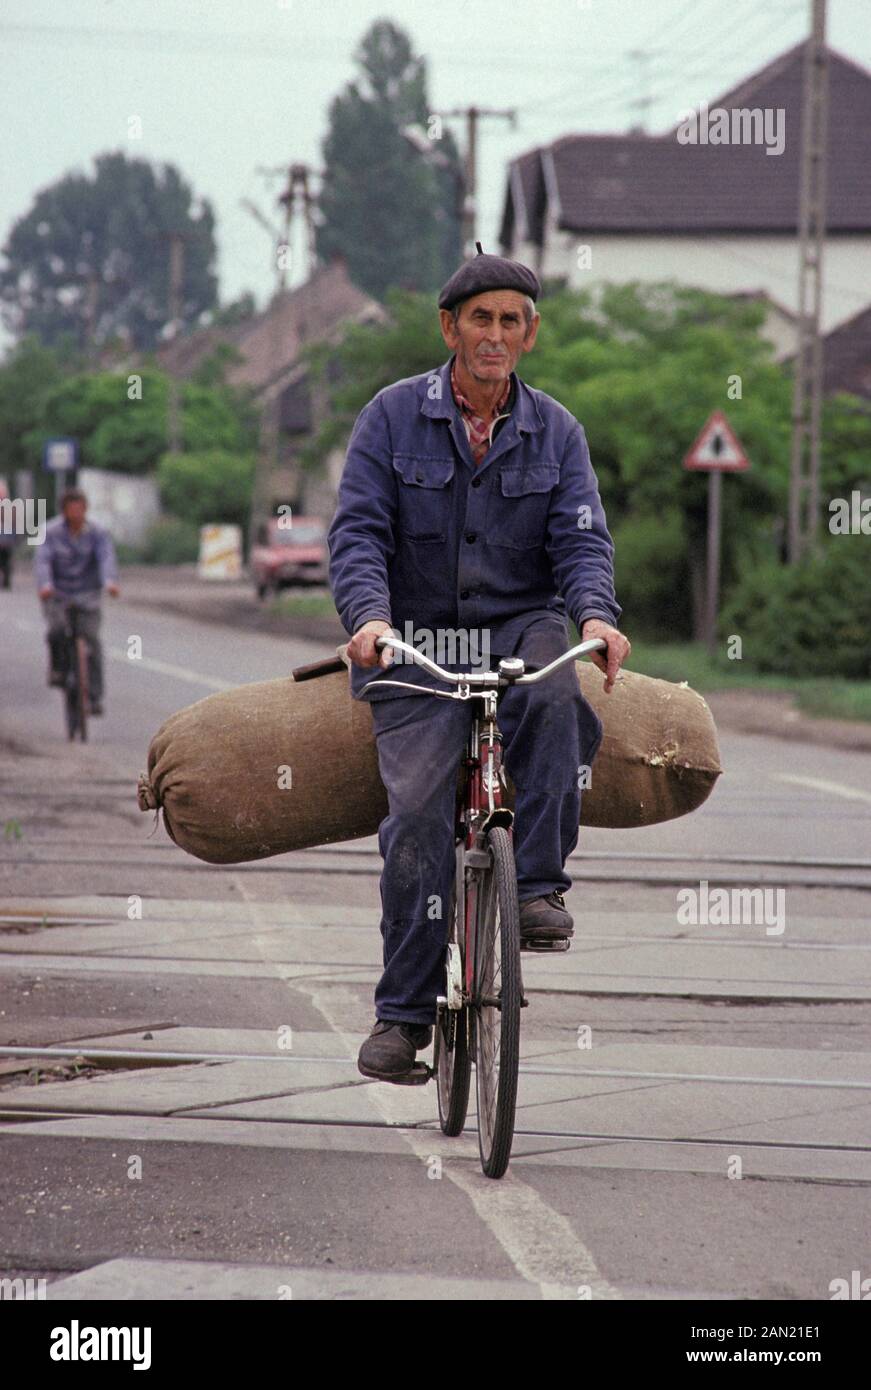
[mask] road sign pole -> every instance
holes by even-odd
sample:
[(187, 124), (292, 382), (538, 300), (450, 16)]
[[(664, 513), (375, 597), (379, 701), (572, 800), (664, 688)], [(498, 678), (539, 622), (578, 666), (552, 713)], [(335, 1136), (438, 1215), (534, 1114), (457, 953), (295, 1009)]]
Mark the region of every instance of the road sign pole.
[(684, 460), (684, 469), (708, 471), (708, 531), (707, 538), (705, 607), (703, 623), (705, 644), (711, 656), (715, 655), (717, 643), (717, 623), (720, 581), (722, 478), (723, 471), (738, 472), (750, 467), (749, 461), (724, 414), (714, 410)]
[(713, 656), (716, 652), (717, 640), (717, 619), (719, 595), (721, 526), (722, 471), (712, 469), (708, 474), (708, 525), (707, 548), (706, 623), (706, 642), (709, 653)]

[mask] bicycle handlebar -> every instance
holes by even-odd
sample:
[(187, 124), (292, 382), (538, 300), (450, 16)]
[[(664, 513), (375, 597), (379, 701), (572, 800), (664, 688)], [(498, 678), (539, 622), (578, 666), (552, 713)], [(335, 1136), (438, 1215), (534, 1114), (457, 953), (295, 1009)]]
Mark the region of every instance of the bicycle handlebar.
[(587, 639), (559, 656), (552, 662), (537, 671), (529, 672), (513, 679), (501, 675), (497, 672), (455, 673), (446, 671), (412, 646), (397, 638), (379, 635), (375, 641), (376, 650), (388, 647), (407, 653), (413, 661), (424, 669), (452, 684), (489, 685), (495, 684), (502, 686), (510, 685), (533, 684), (547, 677), (568, 662), (595, 650), (607, 649), (607, 644), (603, 638)]

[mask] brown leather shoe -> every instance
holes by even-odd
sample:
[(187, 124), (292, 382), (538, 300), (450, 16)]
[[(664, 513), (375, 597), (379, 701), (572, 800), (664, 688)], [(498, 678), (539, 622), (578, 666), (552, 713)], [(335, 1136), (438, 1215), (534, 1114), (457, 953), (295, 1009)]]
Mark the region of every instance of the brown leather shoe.
[(377, 1020), (374, 1027), (358, 1053), (358, 1070), (365, 1076), (375, 1079), (394, 1081), (407, 1075), (415, 1066), (415, 1053), (428, 1047), (432, 1040), (432, 1027), (425, 1025), (409, 1024), (387, 1020)]
[(527, 901), (520, 906), (520, 922), (521, 942), (532, 939), (544, 941), (553, 940), (567, 940), (573, 936), (573, 920), (566, 908), (562, 893), (555, 890), (550, 894)]

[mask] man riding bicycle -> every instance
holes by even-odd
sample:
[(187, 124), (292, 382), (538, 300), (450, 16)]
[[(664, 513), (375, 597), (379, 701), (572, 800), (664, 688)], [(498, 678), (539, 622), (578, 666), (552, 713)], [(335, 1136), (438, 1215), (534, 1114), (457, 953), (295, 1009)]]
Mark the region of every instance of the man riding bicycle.
[[(381, 777), (390, 809), (379, 828), (384, 970), (375, 992), (376, 1024), (360, 1051), (359, 1068), (364, 1075), (395, 1081), (413, 1069), (416, 1051), (429, 1046), (437, 996), (443, 992), (447, 923), (433, 905), (449, 904), (454, 873), (454, 812), (459, 762), (472, 715), (471, 704), (384, 686), (366, 668), (390, 666), (392, 649), (376, 650), (376, 637), (411, 623), (416, 632), (484, 632), (490, 670), (509, 655), (541, 667), (568, 649), (567, 611), (584, 639), (602, 637), (608, 649), (592, 654), (609, 693), (631, 645), (615, 626), (621, 611), (614, 594), (613, 549), (582, 427), (557, 400), (522, 383), (513, 370), (522, 353), (532, 350), (541, 318), (534, 307), (541, 288), (533, 272), (519, 263), (480, 252), (450, 278), (439, 297), (441, 331), (452, 358), (439, 369), (384, 387), (360, 413), (351, 436), (329, 536), (331, 589), (349, 641), (352, 695), (371, 702)], [(602, 723), (582, 694), (571, 662), (549, 681), (506, 689), (498, 709), (505, 765), (515, 785), (514, 840), (522, 938), (570, 938), (574, 927), (562, 896), (572, 886), (564, 864), (578, 841), (581, 785), (601, 743)], [(389, 677), (443, 689), (437, 678), (412, 663), (392, 667)], [(469, 663), (436, 656), (446, 670), (469, 669)]]
[(103, 714), (103, 662), (99, 630), (101, 618), (101, 594), (104, 587), (111, 598), (119, 595), (117, 563), (112, 539), (106, 529), (86, 520), (87, 497), (79, 488), (67, 488), (60, 498), (61, 514), (48, 523), (43, 543), (37, 548), (35, 567), (36, 582), (46, 621), (50, 661), (48, 685), (64, 687), (67, 678), (68, 648), (66, 609), (73, 601), (81, 613), (79, 629), (86, 638), (89, 651), (88, 674), (90, 713), (96, 716)]

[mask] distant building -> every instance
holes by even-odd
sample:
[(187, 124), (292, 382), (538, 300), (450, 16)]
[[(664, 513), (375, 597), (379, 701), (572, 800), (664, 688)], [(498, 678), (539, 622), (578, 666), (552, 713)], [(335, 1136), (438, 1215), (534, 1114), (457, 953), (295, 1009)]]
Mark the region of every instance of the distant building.
[(159, 349), (157, 359), (161, 369), (185, 379), (190, 377), (224, 344), (235, 351), (225, 373), (229, 384), (250, 387), (262, 411), (261, 455), (257, 486), (257, 508), (265, 515), (282, 503), (290, 504), (296, 512), (332, 514), (341, 460), (327, 459), (323, 478), (301, 473), (298, 455), (321, 419), (326, 403), (310, 381), (301, 353), (309, 344), (338, 342), (347, 324), (385, 321), (385, 309), (349, 281), (344, 262), (338, 257), (331, 264), (317, 268), (309, 280), (294, 289), (278, 293), (264, 311), (233, 325), (215, 325), (177, 339)]
[(826, 395), (839, 391), (845, 391), (871, 400), (871, 306), (861, 311), (845, 322), (840, 324), (825, 337), (822, 344), (823, 362), (823, 390)]
[[(609, 282), (674, 280), (723, 294), (762, 297), (768, 302), (767, 330), (781, 359), (789, 355), (796, 342), (788, 324), (797, 314), (799, 187), (804, 50), (803, 42), (707, 106), (707, 113), (740, 111), (783, 111), (783, 153), (767, 153), (765, 143), (680, 143), (680, 122), (663, 135), (570, 135), (518, 157), (509, 167), (500, 237), (504, 253), (530, 263), (542, 277), (558, 280), (577, 290)], [(828, 337), (827, 382), (850, 379), (867, 389), (871, 364), (866, 313), (871, 302), (871, 72), (829, 49), (827, 226), (821, 323)]]

